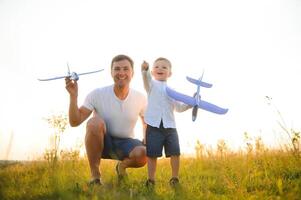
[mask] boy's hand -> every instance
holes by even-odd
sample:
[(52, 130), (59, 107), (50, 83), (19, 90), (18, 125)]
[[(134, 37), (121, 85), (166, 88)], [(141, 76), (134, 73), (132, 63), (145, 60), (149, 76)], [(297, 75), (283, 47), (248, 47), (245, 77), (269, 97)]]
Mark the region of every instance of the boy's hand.
[(147, 71), (149, 68), (149, 64), (145, 61), (144, 60), (141, 66), (141, 70), (143, 71)]

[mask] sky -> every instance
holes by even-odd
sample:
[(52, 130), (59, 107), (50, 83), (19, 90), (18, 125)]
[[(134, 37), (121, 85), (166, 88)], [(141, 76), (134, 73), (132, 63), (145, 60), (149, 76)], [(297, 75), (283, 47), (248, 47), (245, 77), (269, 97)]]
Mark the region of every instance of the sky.
[[(67, 113), (69, 100), (63, 80), (40, 82), (36, 79), (66, 74), (68, 61), (71, 70), (80, 73), (104, 68), (102, 73), (79, 77), (79, 101), (80, 106), (88, 93), (95, 88), (113, 84), (110, 74), (110, 61), (116, 54), (127, 54), (135, 61), (135, 74), (130, 86), (144, 93), (139, 66), (145, 60), (151, 63), (158, 57), (167, 57), (173, 64), (173, 75), (168, 81), (168, 85), (180, 92), (192, 95), (196, 90), (195, 86), (186, 81), (185, 76), (199, 78), (204, 70), (203, 80), (213, 84), (213, 88), (200, 90), (203, 99), (225, 108), (229, 108), (227, 115), (216, 115), (200, 109), (196, 122), (191, 121), (191, 111), (176, 114), (177, 127), (183, 154), (192, 154), (197, 139), (208, 148), (214, 147), (219, 140), (224, 140), (231, 149), (245, 148), (244, 132), (248, 133), (252, 138), (261, 137), (266, 145), (272, 147), (287, 142), (287, 138), (277, 123), (280, 119), (277, 110), (279, 110), (288, 128), (300, 131), (301, 127), (300, 85), (301, 57), (301, 0), (231, 0), (227, 1), (219, 0), (206, 1), (202, 0), (155, 0), (151, 1), (141, 0), (80, 1), (76, 0), (0, 0), (0, 131), (0, 159), (26, 160), (39, 158), (51, 144), (49, 139), (53, 132), (44, 119), (58, 113)], [(79, 127), (67, 129), (61, 140), (61, 147), (67, 149), (80, 147), (83, 143), (85, 123)], [(137, 137), (141, 138), (142, 133), (139, 121), (136, 128)], [(272, 97), (272, 105), (268, 105), (265, 96)]]

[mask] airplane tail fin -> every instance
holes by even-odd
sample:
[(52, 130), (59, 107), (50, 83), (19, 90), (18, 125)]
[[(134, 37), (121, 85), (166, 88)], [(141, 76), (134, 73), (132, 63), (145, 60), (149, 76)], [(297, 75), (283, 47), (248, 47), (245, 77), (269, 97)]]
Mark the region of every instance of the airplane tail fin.
[(196, 85), (208, 88), (211, 88), (212, 86), (212, 84), (208, 83), (202, 81), (202, 78), (201, 78), (198, 80), (194, 79), (190, 77), (186, 76), (186, 79), (190, 82)]

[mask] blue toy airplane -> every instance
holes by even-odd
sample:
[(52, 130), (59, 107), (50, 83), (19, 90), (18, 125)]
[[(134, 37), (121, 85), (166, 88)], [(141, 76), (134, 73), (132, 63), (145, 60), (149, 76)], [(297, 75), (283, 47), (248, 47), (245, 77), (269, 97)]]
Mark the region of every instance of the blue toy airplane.
[(43, 79), (37, 79), (40, 81), (49, 81), (59, 79), (66, 78), (68, 77), (72, 80), (76, 80), (75, 81), (79, 80), (79, 76), (82, 75), (90, 74), (95, 73), (102, 71), (104, 70), (102, 69), (98, 70), (89, 72), (81, 73), (77, 74), (76, 72), (70, 72), (70, 69), (68, 64), (67, 62), (67, 66), (68, 70), (67, 75), (63, 76), (59, 76), (51, 78)]
[(228, 112), (228, 109), (226, 109), (222, 108), (210, 103), (203, 100), (201, 100), (200, 91), (200, 87), (211, 88), (212, 86), (213, 85), (202, 81), (203, 74), (198, 80), (191, 78), (187, 76), (186, 79), (190, 82), (196, 85), (197, 85), (197, 91), (194, 95), (193, 97), (188, 96), (184, 94), (177, 92), (174, 90), (168, 87), (166, 87), (166, 92), (168, 96), (178, 101), (180, 101), (188, 105), (193, 106), (192, 113), (192, 120), (195, 121), (197, 117), (197, 114), (198, 108), (204, 109), (204, 110), (218, 114), (224, 114)]

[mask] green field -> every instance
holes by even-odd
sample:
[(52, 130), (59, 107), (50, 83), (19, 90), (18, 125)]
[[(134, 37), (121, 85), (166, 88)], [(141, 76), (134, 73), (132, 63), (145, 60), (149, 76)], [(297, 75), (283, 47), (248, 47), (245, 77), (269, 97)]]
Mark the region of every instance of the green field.
[(88, 187), (87, 182), (89, 179), (89, 174), (88, 163), (86, 159), (73, 158), (69, 158), (62, 159), (56, 162), (38, 161), (33, 162), (4, 164), (0, 165), (0, 199), (95, 199), (205, 199), (301, 199), (301, 161), (300, 156), (289, 151), (267, 150), (263, 150), (259, 152), (237, 153), (225, 152), (222, 151), (214, 153), (207, 152), (206, 155), (200, 155), (199, 158), (181, 158), (180, 179), (181, 183), (181, 187), (176, 190), (172, 189), (168, 183), (171, 173), (168, 159), (160, 159), (158, 163), (157, 178), (156, 188), (152, 191), (147, 189), (144, 185), (147, 172), (146, 167), (128, 170), (129, 178), (124, 182), (118, 184), (116, 174), (114, 169), (116, 162), (108, 160), (103, 161), (101, 168), (104, 185), (102, 186)]

